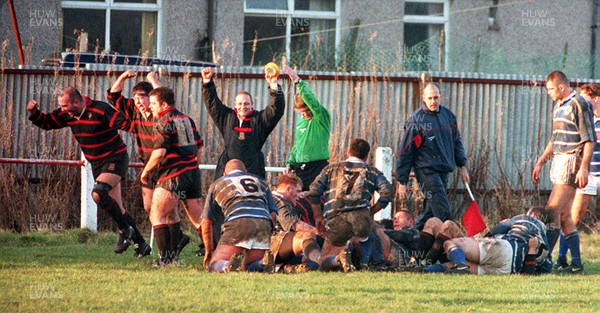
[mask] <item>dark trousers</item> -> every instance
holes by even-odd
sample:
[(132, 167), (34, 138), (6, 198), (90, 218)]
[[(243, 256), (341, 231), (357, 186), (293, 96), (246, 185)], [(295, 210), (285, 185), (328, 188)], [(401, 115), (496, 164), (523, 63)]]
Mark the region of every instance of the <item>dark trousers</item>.
[(436, 217), (443, 221), (452, 220), (451, 207), (446, 193), (446, 189), (449, 174), (434, 171), (427, 169), (414, 169), (415, 175), (418, 183), (424, 195), (423, 212), (420, 214), (415, 222), (415, 227), (420, 230), (422, 230), (427, 220), (432, 217)]

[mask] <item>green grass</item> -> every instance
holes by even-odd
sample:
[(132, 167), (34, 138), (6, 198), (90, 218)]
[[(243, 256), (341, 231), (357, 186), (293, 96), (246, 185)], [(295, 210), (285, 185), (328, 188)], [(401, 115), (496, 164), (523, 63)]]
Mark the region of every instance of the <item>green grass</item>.
[(23, 234), (0, 232), (0, 306), (3, 312), (62, 312), (101, 311), (180, 312), (184, 311), (203, 312), (223, 311), (236, 312), (390, 312), (409, 311), (432, 312), (505, 312), (509, 311), (546, 312), (567, 310), (571, 312), (600, 312), (600, 235), (583, 236), (583, 255), (586, 266), (586, 275), (578, 276), (547, 275), (542, 277), (504, 276), (459, 276), (398, 273), (310, 273), (291, 275), (280, 274), (270, 275), (244, 273), (226, 274), (210, 274), (200, 269), (201, 258), (193, 256), (192, 244), (183, 251), (181, 266), (169, 268), (151, 268), (149, 258), (138, 260), (132, 257), (132, 250), (117, 256), (111, 251), (117, 237), (113, 234), (93, 234), (79, 229), (58, 234), (39, 233)]

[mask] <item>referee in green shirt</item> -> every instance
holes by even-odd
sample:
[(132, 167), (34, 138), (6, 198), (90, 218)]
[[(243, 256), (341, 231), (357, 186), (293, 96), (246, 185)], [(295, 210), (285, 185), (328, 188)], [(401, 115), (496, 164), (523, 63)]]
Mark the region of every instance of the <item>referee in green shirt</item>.
[(297, 121), (294, 142), (289, 158), (286, 162), (287, 168), (286, 173), (292, 171), (302, 180), (303, 190), (309, 190), (309, 186), (324, 167), (328, 165), (329, 153), (329, 141), (331, 130), (331, 117), (329, 112), (319, 102), (310, 88), (301, 80), (297, 74), (297, 67), (293, 69), (284, 64), (284, 70), (295, 85), (297, 93), (294, 98), (294, 109), (303, 117)]

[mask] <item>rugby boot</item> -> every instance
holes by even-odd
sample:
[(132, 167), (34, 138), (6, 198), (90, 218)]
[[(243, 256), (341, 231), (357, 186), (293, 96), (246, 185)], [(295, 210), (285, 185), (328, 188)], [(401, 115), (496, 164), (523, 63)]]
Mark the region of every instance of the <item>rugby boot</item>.
[(469, 274), (471, 273), (469, 268), (468, 265), (467, 265), (463, 263), (456, 263), (449, 269), (445, 272), (443, 273), (448, 274)]
[(271, 274), (275, 272), (275, 259), (273, 254), (270, 250), (266, 250), (263, 257), (262, 261), (263, 269), (263, 273), (267, 273)]
[(243, 260), (243, 255), (242, 253), (238, 253), (231, 256), (227, 265), (223, 270), (223, 272), (237, 272), (242, 270)]
[(135, 244), (134, 257), (139, 258), (141, 258), (150, 255), (152, 251), (152, 248), (145, 242), (141, 243), (143, 244)]
[(338, 255), (338, 263), (339, 265), (345, 273), (355, 270), (355, 268), (353, 264), (352, 265), (351, 252), (346, 248), (342, 250), (341, 250), (339, 254)]
[(134, 231), (133, 227), (129, 226), (127, 228), (120, 230), (119, 231), (119, 236), (117, 244), (114, 250), (115, 253), (119, 254), (125, 252), (131, 244)]
[(584, 269), (583, 265), (579, 266), (572, 264), (565, 267), (561, 267), (557, 269), (557, 273), (560, 274), (575, 275), (579, 274), (583, 274), (584, 270)]

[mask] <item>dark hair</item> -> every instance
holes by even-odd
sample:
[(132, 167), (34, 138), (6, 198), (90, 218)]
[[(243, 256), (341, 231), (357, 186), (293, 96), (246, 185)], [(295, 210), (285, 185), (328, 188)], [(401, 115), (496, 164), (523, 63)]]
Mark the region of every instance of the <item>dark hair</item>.
[(567, 77), (563, 72), (559, 71), (554, 71), (549, 74), (548, 74), (546, 78), (546, 82), (551, 81), (555, 84), (557, 85), (560, 84), (569, 85), (569, 81)]
[(592, 97), (595, 96), (600, 96), (600, 84), (594, 83), (590, 83), (588, 84), (582, 85), (580, 88), (580, 90)]
[(356, 138), (351, 141), (349, 151), (351, 156), (353, 156), (361, 159), (365, 159), (368, 155), (370, 151), (370, 147), (369, 143), (365, 140), (361, 138)]
[(390, 219), (382, 219), (380, 222), (385, 229), (388, 230), (393, 230), (393, 221)]
[(152, 84), (148, 82), (143, 81), (138, 83), (133, 87), (132, 92), (133, 93), (135, 93), (137, 91), (142, 91), (147, 94), (149, 94), (153, 89)]
[(163, 102), (165, 102), (171, 106), (175, 104), (173, 91), (169, 88), (165, 87), (158, 87), (150, 92), (148, 96), (156, 96), (158, 100), (162, 103)]
[(279, 175), (277, 179), (277, 187), (279, 187), (285, 185), (299, 185), (300, 188), (302, 188), (302, 184), (303, 185), (301, 180), (296, 174), (292, 173), (288, 173), (288, 174)]

